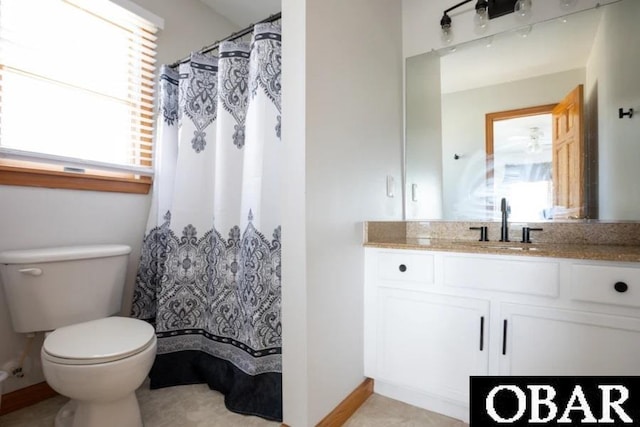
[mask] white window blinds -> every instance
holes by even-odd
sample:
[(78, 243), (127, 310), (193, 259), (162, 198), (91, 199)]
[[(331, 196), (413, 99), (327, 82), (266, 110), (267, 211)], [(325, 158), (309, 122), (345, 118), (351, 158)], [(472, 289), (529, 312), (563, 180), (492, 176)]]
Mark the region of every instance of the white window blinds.
[(155, 67), (155, 25), (107, 0), (0, 0), (0, 156), (22, 160), (60, 164), (78, 169), (88, 168), (115, 171), (127, 171), (139, 175), (152, 175), (153, 112)]

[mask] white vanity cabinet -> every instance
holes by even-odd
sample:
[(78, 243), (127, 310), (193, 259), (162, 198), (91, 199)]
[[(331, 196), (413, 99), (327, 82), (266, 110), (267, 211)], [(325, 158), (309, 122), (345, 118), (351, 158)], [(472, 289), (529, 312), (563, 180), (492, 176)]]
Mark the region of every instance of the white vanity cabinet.
[(499, 375), (640, 375), (640, 310), (640, 267), (628, 263), (564, 261), (563, 265), (565, 277), (563, 290), (564, 294), (557, 308), (516, 304), (501, 304), (501, 317), (506, 324), (505, 345), (499, 371)]
[(377, 302), (378, 320), (376, 338), (375, 374), (378, 379), (388, 381), (428, 393), (432, 393), (457, 402), (468, 403), (469, 375), (486, 375), (488, 371), (488, 355), (485, 329), (489, 314), (489, 301), (402, 290), (382, 287), (378, 290)]
[(449, 295), (437, 291), (441, 273), (439, 258), (432, 253), (421, 251), (367, 249), (366, 263), (365, 314), (365, 375), (376, 379), (375, 387), (377, 392), (412, 404), (462, 418), (469, 403), (469, 377), (473, 375), (487, 375), (489, 371), (488, 333), (490, 312), (490, 303), (488, 299)]
[(375, 392), (460, 419), (468, 420), (469, 392), (469, 375), (640, 375), (640, 264), (563, 259), (542, 257), (499, 255), (375, 248), (367, 247), (365, 251), (365, 302), (364, 313), (365, 375), (375, 379)]
[(501, 350), (499, 368), (499, 375), (543, 375), (548, 376), (615, 375), (640, 376), (640, 318), (582, 311), (513, 304), (502, 304), (501, 309), (503, 326), (506, 321), (506, 334), (504, 334), (504, 346)]

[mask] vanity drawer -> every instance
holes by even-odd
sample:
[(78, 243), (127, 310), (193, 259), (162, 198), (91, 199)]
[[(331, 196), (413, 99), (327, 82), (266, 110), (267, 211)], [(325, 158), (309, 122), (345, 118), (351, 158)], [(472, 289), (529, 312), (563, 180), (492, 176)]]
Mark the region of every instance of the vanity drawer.
[(444, 260), (444, 284), (448, 286), (524, 294), (552, 297), (557, 297), (559, 293), (559, 263), (547, 261), (500, 259), (493, 257), (479, 257), (447, 256)]
[(616, 305), (640, 307), (640, 269), (636, 268), (615, 266), (599, 265), (572, 265), (571, 272), (571, 298), (574, 300)]
[(434, 282), (434, 259), (433, 255), (426, 253), (420, 253), (405, 251), (392, 251), (387, 252), (382, 252), (378, 253), (378, 279), (384, 281), (403, 281), (408, 282), (430, 284)]

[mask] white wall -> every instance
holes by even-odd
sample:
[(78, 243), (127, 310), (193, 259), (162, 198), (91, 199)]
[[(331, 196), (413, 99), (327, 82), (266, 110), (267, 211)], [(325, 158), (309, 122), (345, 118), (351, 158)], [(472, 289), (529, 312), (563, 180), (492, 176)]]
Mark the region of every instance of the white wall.
[[(84, 191), (47, 189), (24, 187), (0, 186), (0, 250), (63, 245), (100, 243), (123, 243), (132, 246), (127, 278), (127, 293), (124, 312), (128, 312), (150, 200), (149, 195), (138, 195)], [(143, 7), (165, 19), (165, 29), (158, 35), (158, 62), (172, 62), (201, 47), (209, 44), (237, 30), (233, 25), (197, 0), (135, 0)], [(0, 291), (0, 367), (7, 361), (20, 355), (24, 346), (24, 336), (13, 333), (3, 291)], [(39, 364), (39, 354), (42, 340), (40, 336), (29, 353), (33, 368), (24, 379), (10, 378), (5, 384), (5, 393), (37, 383), (44, 380)]]
[[(290, 426), (303, 427), (308, 423), (308, 412), (310, 403), (308, 397), (309, 377), (308, 373), (309, 357), (307, 328), (308, 318), (307, 264), (306, 195), (306, 124), (307, 120), (306, 107), (306, 46), (307, 42), (306, 1), (292, 0), (282, 0), (283, 15), (287, 18), (282, 20), (283, 43), (282, 84), (286, 89), (282, 95), (282, 140), (286, 147), (285, 170), (282, 174), (283, 180), (283, 211), (282, 283), (282, 310), (283, 412), (283, 421)], [(296, 35), (287, 39), (286, 34)]]
[(161, 17), (165, 20), (164, 28), (158, 35), (157, 64), (172, 63), (189, 55), (192, 51), (196, 51), (221, 39), (240, 29), (235, 25), (198, 0), (131, 0), (144, 8)]
[[(489, 113), (556, 103), (579, 84), (585, 84), (585, 68), (522, 80), (442, 95), (442, 146), (444, 219), (464, 219), (457, 216), (461, 210), (456, 207), (460, 202), (464, 213), (468, 207), (464, 197), (468, 196), (469, 190), (483, 180), (485, 175), (485, 114)], [(477, 212), (471, 212), (471, 218), (478, 218)], [(454, 153), (462, 157), (458, 160), (454, 160)]]
[[(594, 101), (597, 106), (591, 113), (598, 116), (597, 127), (588, 129), (598, 137), (598, 194), (599, 218), (605, 220), (637, 220), (640, 216), (640, 193), (637, 189), (637, 172), (640, 155), (640, 81), (637, 71), (640, 67), (640, 56), (637, 51), (640, 44), (640, 29), (636, 21), (640, 14), (640, 2), (633, 0), (627, 0), (605, 8), (602, 22), (591, 56), (587, 65), (587, 79), (585, 98)], [(635, 114), (633, 118), (618, 119), (618, 110), (621, 106), (626, 110), (633, 107)]]
[[(363, 381), (363, 271), (362, 222), (368, 220), (401, 219), (402, 83), (401, 20), (400, 2), (384, 0), (283, 0), (283, 138), (288, 154), (288, 166), (285, 172), (285, 216), (283, 220), (283, 305), (284, 423), (298, 427), (315, 425)], [(386, 175), (395, 176), (397, 196), (388, 199), (385, 192)]]

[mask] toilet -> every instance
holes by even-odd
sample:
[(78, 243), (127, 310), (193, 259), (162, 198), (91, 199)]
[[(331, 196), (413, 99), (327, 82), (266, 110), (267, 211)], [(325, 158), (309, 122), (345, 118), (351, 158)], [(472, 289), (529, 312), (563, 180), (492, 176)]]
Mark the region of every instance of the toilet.
[(128, 256), (132, 249), (125, 245), (94, 245), (7, 251), (0, 252), (0, 279), (4, 289), (14, 331), (20, 333), (45, 332), (46, 337), (41, 351), (42, 368), (48, 384), (59, 393), (72, 399), (57, 413), (55, 427), (142, 427), (142, 420), (135, 390), (141, 385), (151, 369), (156, 353), (156, 338), (154, 328), (146, 322), (137, 319), (115, 316), (121, 309)]

